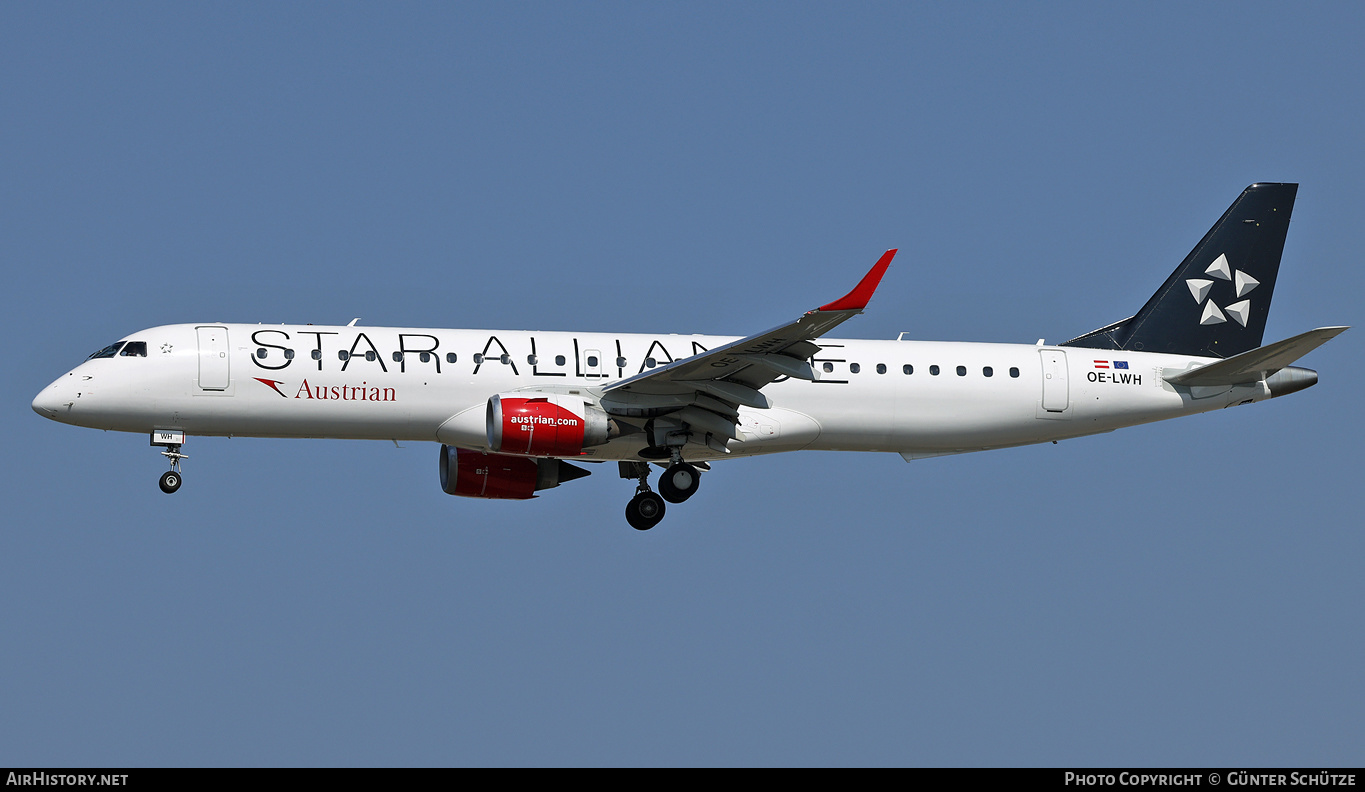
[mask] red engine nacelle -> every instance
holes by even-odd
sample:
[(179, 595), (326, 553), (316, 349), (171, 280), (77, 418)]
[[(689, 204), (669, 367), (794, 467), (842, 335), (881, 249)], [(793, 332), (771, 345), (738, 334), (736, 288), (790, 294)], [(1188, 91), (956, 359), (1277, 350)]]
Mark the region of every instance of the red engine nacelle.
[(588, 471), (559, 460), (539, 459), (493, 454), (441, 445), (440, 478), (442, 490), (451, 495), (491, 499), (530, 499), (535, 491), (556, 487), (563, 482), (588, 475)]
[(610, 420), (605, 412), (588, 404), (581, 398), (563, 395), (499, 394), (489, 399), (487, 413), (487, 436), (489, 448), (495, 453), (551, 457), (578, 456), (584, 448), (608, 442), (610, 431)]

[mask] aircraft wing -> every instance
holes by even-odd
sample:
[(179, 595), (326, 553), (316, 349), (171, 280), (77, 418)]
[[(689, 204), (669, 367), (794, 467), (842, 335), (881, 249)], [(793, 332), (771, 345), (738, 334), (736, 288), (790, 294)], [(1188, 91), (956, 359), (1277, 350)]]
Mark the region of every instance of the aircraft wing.
[(735, 426), (738, 405), (767, 409), (772, 403), (760, 390), (781, 376), (812, 380), (817, 376), (807, 360), (821, 348), (812, 342), (864, 309), (879, 284), (897, 250), (887, 250), (853, 290), (841, 298), (806, 313), (789, 323), (604, 386), (603, 408), (618, 415), (644, 415), (670, 409), (678, 410), (676, 418), (698, 432), (736, 439)]

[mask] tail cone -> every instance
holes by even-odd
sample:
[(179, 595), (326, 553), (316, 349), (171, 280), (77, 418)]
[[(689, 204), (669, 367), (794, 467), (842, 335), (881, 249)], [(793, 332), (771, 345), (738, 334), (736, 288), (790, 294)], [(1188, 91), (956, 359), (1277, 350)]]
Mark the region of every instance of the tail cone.
[(1266, 379), (1266, 383), (1271, 393), (1272, 398), (1296, 392), (1307, 388), (1317, 383), (1318, 375), (1315, 370), (1290, 366), (1282, 369)]

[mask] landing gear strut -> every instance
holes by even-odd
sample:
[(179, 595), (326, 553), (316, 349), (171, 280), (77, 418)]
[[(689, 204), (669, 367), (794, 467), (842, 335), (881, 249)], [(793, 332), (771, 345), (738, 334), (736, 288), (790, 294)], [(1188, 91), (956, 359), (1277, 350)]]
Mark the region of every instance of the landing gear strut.
[(169, 459), (171, 469), (160, 477), (159, 486), (163, 493), (172, 494), (179, 489), (183, 480), (180, 468), (181, 460), (189, 458), (180, 451), (184, 440), (184, 432), (153, 431), (151, 438), (151, 445), (165, 447), (161, 454)]
[(625, 510), (627, 522), (636, 530), (645, 531), (651, 529), (661, 521), (665, 513), (666, 508), (663, 498), (651, 491), (648, 483), (649, 469), (648, 464), (643, 462), (620, 462), (620, 471), (622, 478), (638, 478), (637, 494), (629, 501)]

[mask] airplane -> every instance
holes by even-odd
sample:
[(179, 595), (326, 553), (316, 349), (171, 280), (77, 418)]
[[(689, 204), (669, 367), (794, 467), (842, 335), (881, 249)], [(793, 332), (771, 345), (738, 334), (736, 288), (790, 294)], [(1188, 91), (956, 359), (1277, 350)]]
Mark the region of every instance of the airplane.
[[(187, 436), (366, 439), (439, 442), (439, 482), (446, 494), (520, 501), (590, 473), (581, 463), (617, 462), (619, 477), (638, 482), (625, 514), (632, 528), (650, 530), (665, 516), (666, 504), (681, 504), (697, 492), (702, 475), (723, 459), (798, 450), (889, 451), (909, 460), (1062, 440), (1279, 397), (1316, 384), (1316, 371), (1289, 365), (1347, 328), (1326, 326), (1263, 347), (1261, 343), (1298, 184), (1259, 183), (1248, 186), (1140, 310), (1132, 316), (1057, 345), (829, 339), (827, 333), (865, 309), (897, 252), (888, 249), (849, 293), (776, 328), (745, 337), (372, 327), (203, 323), (159, 326), (137, 332), (101, 349), (41, 391), (31, 405), (38, 415), (67, 424), (148, 435), (171, 465), (158, 482), (166, 494), (179, 490)], [(656, 494), (650, 486), (651, 465), (662, 468)]]

